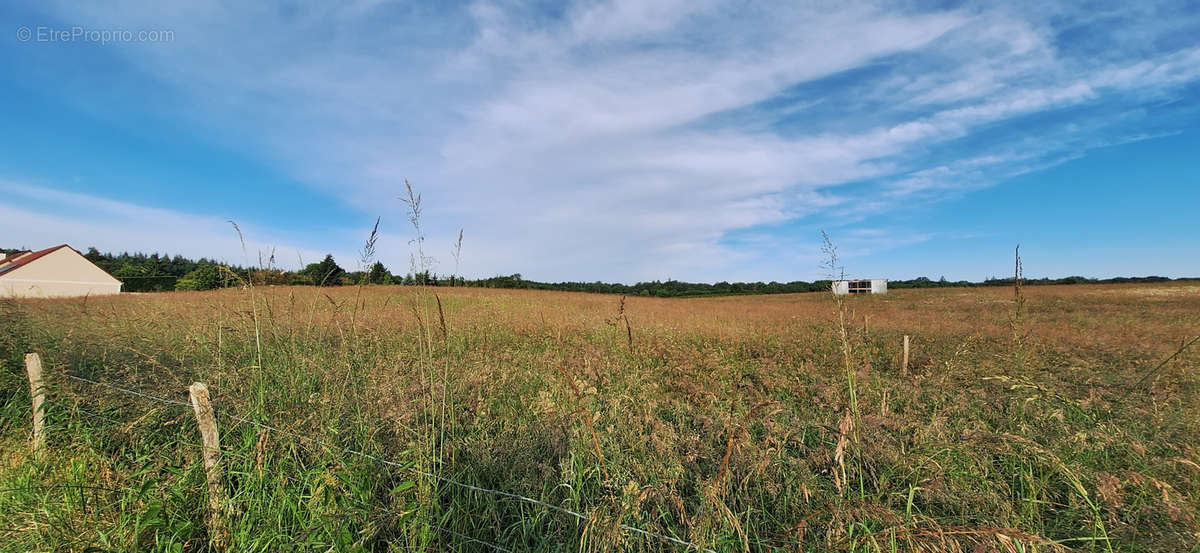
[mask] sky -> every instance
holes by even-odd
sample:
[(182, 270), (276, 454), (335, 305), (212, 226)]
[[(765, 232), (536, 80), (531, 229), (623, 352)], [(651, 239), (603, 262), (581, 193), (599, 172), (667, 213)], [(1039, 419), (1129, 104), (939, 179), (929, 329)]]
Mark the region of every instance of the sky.
[[(1013, 250), (1019, 243), (1027, 276), (1200, 276), (1200, 5), (1193, 2), (741, 2), (653, 0), (570, 2), (137, 2), (46, 1), (0, 4), (0, 247), (42, 248), (66, 242), (81, 250), (161, 252), (254, 265), (274, 254), (275, 265), (291, 269), (331, 253), (345, 269), (359, 269), (362, 245), (378, 216), (377, 258), (398, 274), (408, 271), (416, 243), (402, 197), (406, 179), (422, 197), (423, 247), (438, 273), (483, 277), (516, 273), (542, 281), (786, 281), (822, 279), (821, 230), (830, 233), (847, 277), (980, 279), (1011, 275)], [(464, 237), (458, 262), (451, 252), (460, 229)]]

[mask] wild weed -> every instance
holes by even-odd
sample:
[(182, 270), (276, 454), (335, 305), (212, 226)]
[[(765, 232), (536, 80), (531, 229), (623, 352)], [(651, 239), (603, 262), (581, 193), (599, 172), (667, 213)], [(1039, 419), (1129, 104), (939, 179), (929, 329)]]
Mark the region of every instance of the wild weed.
[[(844, 268), (839, 263), (838, 251), (829, 234), (822, 230), (822, 252), (825, 256), (824, 263), (831, 285), (830, 293), (835, 302), (837, 315), (836, 332), (841, 351), (842, 369), (846, 384), (849, 410), (856, 424), (859, 418), (858, 396), (856, 367), (846, 319), (846, 307), (844, 297), (834, 291), (835, 281), (845, 280)], [(858, 434), (854, 433), (854, 441), (858, 442)]]

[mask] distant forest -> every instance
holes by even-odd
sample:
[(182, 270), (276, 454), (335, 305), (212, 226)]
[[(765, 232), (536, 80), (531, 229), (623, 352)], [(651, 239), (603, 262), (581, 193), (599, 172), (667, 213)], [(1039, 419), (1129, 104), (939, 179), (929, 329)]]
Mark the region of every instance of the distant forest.
[[(374, 262), (367, 271), (345, 271), (330, 255), (297, 271), (231, 266), (206, 258), (194, 260), (181, 256), (135, 253), (103, 253), (90, 247), (83, 256), (124, 282), (123, 290), (129, 292), (180, 290), (201, 290), (244, 285), (298, 285), (337, 286), (357, 284), (454, 286), (570, 291), (665, 297), (813, 292), (829, 290), (830, 280), (779, 282), (742, 282), (692, 283), (673, 280), (641, 282), (632, 285), (600, 282), (541, 282), (524, 279), (520, 274), (473, 279), (427, 272), (394, 274), (380, 262)], [(908, 280), (889, 280), (888, 289), (952, 287), (1012, 286), (1013, 278), (990, 278), (981, 282), (957, 281), (920, 277)], [(1025, 285), (1043, 285), (1105, 283), (1146, 283), (1172, 281), (1167, 277), (1155, 276), (1100, 279), (1074, 276), (1056, 279), (1024, 279)], [(10, 253), (18, 250), (0, 248), (0, 252)]]

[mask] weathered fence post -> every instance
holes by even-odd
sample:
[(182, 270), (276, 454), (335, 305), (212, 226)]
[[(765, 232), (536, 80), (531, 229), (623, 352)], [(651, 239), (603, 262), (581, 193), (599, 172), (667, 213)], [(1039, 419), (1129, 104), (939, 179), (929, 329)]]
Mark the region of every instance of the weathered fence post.
[(910, 339), (909, 335), (903, 335), (903, 351), (902, 364), (901, 371), (902, 375), (907, 376), (909, 360), (910, 343)]
[(189, 388), (189, 396), (201, 434), (203, 443), (202, 453), (207, 482), (210, 514), (209, 515), (209, 527), (211, 543), (218, 550), (225, 550), (229, 544), (229, 532), (226, 519), (228, 499), (221, 477), (219, 436), (207, 388), (203, 383), (195, 382)]
[(35, 459), (44, 459), (45, 440), (44, 431), (44, 405), (45, 393), (42, 374), (42, 365), (40, 357), (37, 353), (27, 353), (24, 359), (26, 369), (29, 380), (31, 397), (33, 434), (32, 447)]

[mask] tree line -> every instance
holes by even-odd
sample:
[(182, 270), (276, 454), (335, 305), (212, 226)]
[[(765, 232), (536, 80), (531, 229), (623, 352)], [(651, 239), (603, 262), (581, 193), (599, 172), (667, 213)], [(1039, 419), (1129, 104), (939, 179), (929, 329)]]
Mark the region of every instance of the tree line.
[(268, 267), (246, 267), (222, 263), (216, 260), (205, 258), (194, 260), (180, 256), (123, 252), (119, 254), (103, 253), (91, 246), (83, 256), (124, 283), (123, 290), (130, 292), (181, 290), (202, 290), (245, 285), (299, 285), (332, 286), (365, 284), (452, 285), (464, 285), (463, 278), (439, 276), (426, 271), (415, 274), (394, 275), (380, 262), (375, 262), (365, 271), (347, 271), (338, 265), (331, 254), (327, 254), (321, 261), (309, 264), (296, 272)]
[[(816, 292), (829, 290), (830, 280), (778, 282), (734, 282), (696, 283), (673, 280), (641, 282), (634, 284), (596, 282), (543, 282), (524, 279), (521, 274), (515, 274), (474, 279), (423, 271), (394, 274), (381, 262), (375, 261), (364, 271), (348, 271), (338, 265), (331, 254), (296, 271), (228, 265), (205, 257), (194, 260), (182, 256), (136, 253), (104, 253), (90, 247), (83, 256), (124, 282), (124, 291), (136, 292), (176, 290), (201, 290), (244, 285), (295, 285), (336, 286), (366, 284), (387, 285), (455, 286), (588, 292), (660, 297), (679, 297)], [(1013, 278), (989, 278), (979, 282), (919, 277), (907, 280), (889, 280), (890, 289), (950, 287), (1012, 286)], [(1158, 276), (1097, 279), (1078, 276), (1061, 278), (1024, 279), (1025, 285), (1046, 285), (1100, 283), (1144, 283), (1170, 281), (1171, 278)]]
[[(631, 285), (617, 283), (589, 282), (563, 282), (551, 283), (523, 280), (520, 274), (468, 281), (465, 285), (498, 288), (514, 288), (605, 293), (661, 297), (683, 297), (752, 294), (769, 294), (815, 292), (826, 292), (830, 290), (831, 280), (776, 282), (742, 282), (692, 283), (673, 280), (641, 282)], [(933, 280), (925, 276), (907, 280), (888, 280), (889, 289), (955, 287), (1012, 286), (1013, 278), (990, 278), (980, 282), (961, 281)], [(1023, 285), (1049, 285), (1099, 283), (1162, 282), (1174, 279), (1158, 276), (1097, 279), (1078, 276), (1055, 279), (1046, 278), (1034, 279), (1023, 279)]]

